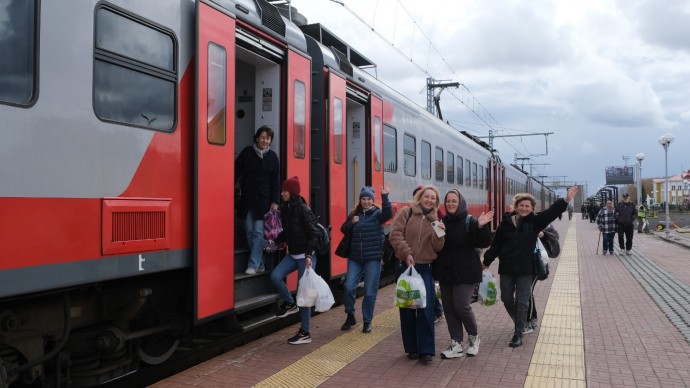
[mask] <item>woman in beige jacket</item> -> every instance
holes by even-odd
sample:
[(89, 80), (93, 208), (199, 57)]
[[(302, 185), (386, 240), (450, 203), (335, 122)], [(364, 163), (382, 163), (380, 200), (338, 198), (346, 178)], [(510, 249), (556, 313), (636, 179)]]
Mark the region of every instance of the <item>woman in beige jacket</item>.
[[(410, 267), (414, 267), (424, 280), (426, 291), (427, 307), (423, 309), (400, 308), (401, 331), (404, 349), (409, 359), (413, 360), (420, 359), (425, 362), (431, 362), (435, 354), (434, 323), (434, 316), (433, 312), (435, 293), (431, 264), (437, 257), (437, 252), (443, 248), (445, 226), (437, 217), (437, 211), (440, 204), (440, 195), (438, 189), (432, 186), (425, 186), (415, 194), (411, 205), (399, 209), (395, 215), (389, 237), (390, 242), (398, 259), (397, 268), (398, 277)], [(440, 230), (438, 234), (435, 229)]]

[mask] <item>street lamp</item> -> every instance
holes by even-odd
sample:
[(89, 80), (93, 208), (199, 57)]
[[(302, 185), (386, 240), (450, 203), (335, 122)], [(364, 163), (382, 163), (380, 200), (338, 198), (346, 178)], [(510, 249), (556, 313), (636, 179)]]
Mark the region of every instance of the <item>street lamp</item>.
[(639, 153), (635, 156), (638, 161), (638, 171), (637, 178), (638, 176), (637, 185), (637, 206), (639, 207), (641, 204), (641, 165), (645, 155), (643, 153)]
[(668, 170), (668, 160), (667, 156), (668, 152), (668, 148), (673, 141), (675, 137), (670, 133), (666, 133), (660, 137), (658, 141), (664, 149), (665, 153), (665, 203), (666, 221), (665, 230), (666, 238), (669, 238), (669, 233), (670, 221), (668, 204), (669, 196)]

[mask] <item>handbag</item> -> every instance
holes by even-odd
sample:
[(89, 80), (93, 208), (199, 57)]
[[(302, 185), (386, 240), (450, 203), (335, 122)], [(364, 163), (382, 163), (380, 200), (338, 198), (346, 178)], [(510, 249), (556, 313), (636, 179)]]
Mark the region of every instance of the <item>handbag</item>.
[(537, 242), (533, 255), (533, 273), (535, 277), (539, 280), (544, 280), (548, 277), (549, 273), (548, 260), (548, 256), (538, 237)]
[(349, 256), (351, 244), (351, 237), (352, 237), (351, 233), (345, 233), (342, 239), (338, 245), (335, 251), (335, 254), (340, 257), (344, 258), (348, 258)]

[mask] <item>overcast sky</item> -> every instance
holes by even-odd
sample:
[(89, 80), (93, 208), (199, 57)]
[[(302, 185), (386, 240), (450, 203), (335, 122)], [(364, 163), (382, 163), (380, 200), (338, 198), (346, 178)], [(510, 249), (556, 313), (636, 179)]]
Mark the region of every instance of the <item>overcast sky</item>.
[[(292, 4), (312, 23), (319, 22), (377, 64), (377, 77), (420, 105), (426, 107), (426, 71), (436, 79), (460, 82), (470, 90), (471, 96), (458, 89), (442, 92), (441, 99), (442, 116), (454, 126), (480, 136), (488, 136), (488, 127), (464, 105), (469, 105), (504, 134), (554, 132), (548, 139), (548, 155), (531, 157), (526, 163), (545, 164), (532, 166), (532, 175), (566, 176), (565, 180), (588, 184), (589, 195), (605, 182), (604, 166), (624, 166), (623, 156), (629, 156), (628, 165), (636, 163), (635, 155), (643, 152), (642, 178), (664, 177), (664, 151), (657, 139), (668, 131), (676, 137), (668, 153), (669, 176), (690, 169), (690, 0), (343, 0), (346, 7), (329, 0), (292, 0)], [(517, 153), (522, 158), (547, 153), (544, 136), (496, 139), (494, 144), (503, 162), (513, 162)], [(366, 24), (357, 19), (349, 10), (363, 19)]]

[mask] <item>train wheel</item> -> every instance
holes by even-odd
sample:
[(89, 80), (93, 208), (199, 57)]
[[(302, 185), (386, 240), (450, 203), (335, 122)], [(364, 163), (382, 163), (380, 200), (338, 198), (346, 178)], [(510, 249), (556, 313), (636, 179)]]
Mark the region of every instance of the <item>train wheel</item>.
[(157, 365), (162, 363), (169, 359), (178, 347), (180, 342), (181, 341), (167, 334), (157, 334), (142, 339), (138, 348), (138, 354), (141, 360), (147, 364), (152, 365)]

